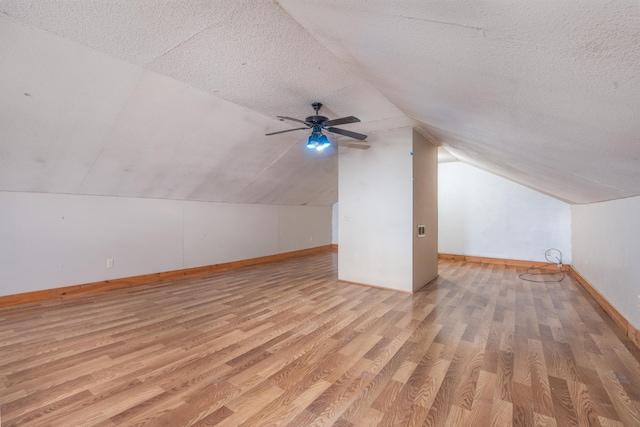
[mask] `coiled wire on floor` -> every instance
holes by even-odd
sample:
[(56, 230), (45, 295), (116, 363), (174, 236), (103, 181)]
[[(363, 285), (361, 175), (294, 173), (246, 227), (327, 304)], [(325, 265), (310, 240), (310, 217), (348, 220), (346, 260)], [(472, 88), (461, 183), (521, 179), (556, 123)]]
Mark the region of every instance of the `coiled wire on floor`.
[(530, 268), (524, 273), (519, 275), (518, 277), (523, 280), (536, 283), (555, 283), (562, 282), (566, 274), (562, 268), (563, 264), (561, 251), (554, 248), (550, 248), (545, 251), (545, 258), (548, 262), (548, 264), (541, 267), (534, 267)]

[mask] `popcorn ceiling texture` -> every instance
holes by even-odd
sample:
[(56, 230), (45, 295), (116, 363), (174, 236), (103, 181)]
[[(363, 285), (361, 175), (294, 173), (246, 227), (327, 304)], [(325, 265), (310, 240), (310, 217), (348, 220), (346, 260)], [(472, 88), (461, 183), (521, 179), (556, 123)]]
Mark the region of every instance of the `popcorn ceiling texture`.
[(0, 0), (0, 117), (0, 190), (131, 196), (190, 200), (290, 204), (331, 204), (337, 201), (337, 152), (311, 153), (304, 150), (304, 130), (266, 138), (263, 133), (295, 127), (292, 123), (277, 121), (276, 114), (302, 118), (312, 113), (310, 102), (323, 101), (329, 118), (356, 114), (364, 123), (344, 127), (366, 133), (411, 124), (440, 143), (459, 159), (544, 193), (575, 204), (640, 195), (640, 4), (637, 0), (564, 2), (388, 1), (357, 0), (205, 1), (188, 2), (139, 0), (59, 1)]

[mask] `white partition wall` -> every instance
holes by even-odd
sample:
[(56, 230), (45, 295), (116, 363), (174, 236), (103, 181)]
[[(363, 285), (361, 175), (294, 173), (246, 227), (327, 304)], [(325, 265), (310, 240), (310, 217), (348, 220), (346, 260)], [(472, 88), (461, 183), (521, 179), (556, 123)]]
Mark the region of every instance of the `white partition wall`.
[[(350, 149), (339, 157), (339, 279), (359, 283), (411, 292), (437, 276), (437, 229), (436, 174), (437, 168), (436, 147), (428, 142), (410, 127), (372, 133), (368, 139), (372, 146), (367, 150)], [(429, 227), (429, 236), (419, 238), (425, 244), (414, 244), (417, 232), (414, 222), (414, 213), (417, 221), (424, 221)], [(417, 183), (414, 187), (414, 172), (417, 172)]]

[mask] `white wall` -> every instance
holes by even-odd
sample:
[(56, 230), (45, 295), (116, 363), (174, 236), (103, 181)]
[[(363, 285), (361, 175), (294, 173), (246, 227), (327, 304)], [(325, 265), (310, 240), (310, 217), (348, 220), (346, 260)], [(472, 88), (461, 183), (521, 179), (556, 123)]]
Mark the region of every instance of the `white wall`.
[(412, 291), (412, 201), (413, 197), (412, 180), (412, 127), (372, 133), (368, 138), (372, 148), (365, 150), (350, 149), (339, 156), (339, 247), (338, 256), (339, 279), (348, 281), (408, 291)]
[(563, 262), (571, 263), (571, 222), (570, 205), (461, 162), (439, 163), (438, 189), (439, 222), (438, 251), (442, 253), (536, 261), (545, 261), (544, 255), (547, 248), (558, 248), (563, 254)]
[[(438, 219), (437, 196), (437, 176), (438, 172), (437, 153), (437, 147), (431, 143), (423, 136), (414, 129), (413, 134), (413, 260), (413, 291), (417, 290), (438, 276)], [(425, 225), (425, 237), (418, 237), (418, 225)]]
[[(167, 200), (9, 192), (0, 192), (0, 296), (137, 275), (221, 263), (331, 244), (331, 206), (291, 206), (190, 202)], [(106, 261), (110, 258), (114, 259), (114, 268), (106, 268)]]
[(572, 266), (587, 280), (637, 328), (640, 328), (640, 308), (638, 307), (640, 294), (640, 197), (635, 197), (607, 202), (582, 205), (573, 205), (571, 209), (572, 223), (572, 239), (573, 257)]

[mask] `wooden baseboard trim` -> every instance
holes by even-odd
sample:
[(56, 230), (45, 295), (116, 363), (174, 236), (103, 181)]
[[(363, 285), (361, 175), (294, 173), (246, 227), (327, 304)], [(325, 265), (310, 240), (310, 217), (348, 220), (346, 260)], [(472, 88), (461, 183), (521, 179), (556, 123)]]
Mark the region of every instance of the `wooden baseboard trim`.
[(317, 247), (272, 255), (236, 261), (212, 265), (136, 276), (69, 286), (4, 296), (0, 296), (0, 309), (57, 299), (62, 299), (91, 293), (155, 283), (178, 278), (184, 278), (201, 275), (274, 261), (297, 257), (333, 250), (333, 245), (326, 245)]
[(587, 280), (577, 271), (573, 268), (572, 275), (594, 299), (611, 318), (623, 331), (625, 331), (630, 340), (640, 349), (640, 330), (635, 327), (623, 314), (618, 311), (616, 307), (612, 304)]
[(338, 244), (331, 244), (331, 249), (334, 251), (338, 251)]
[[(499, 258), (482, 257), (450, 254), (438, 254), (439, 259), (476, 263), (480, 263), (501, 265), (505, 265), (524, 268), (541, 268), (549, 265), (549, 263), (545, 262), (518, 260)], [(562, 271), (571, 271), (571, 264), (563, 264)]]

